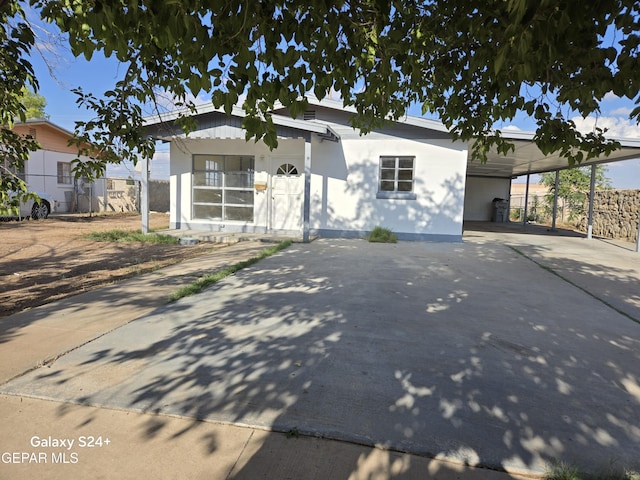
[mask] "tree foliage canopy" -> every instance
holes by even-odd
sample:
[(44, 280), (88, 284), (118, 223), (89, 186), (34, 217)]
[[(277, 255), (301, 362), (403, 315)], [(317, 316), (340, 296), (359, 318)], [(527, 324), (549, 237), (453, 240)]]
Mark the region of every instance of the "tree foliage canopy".
[(25, 108), (25, 115), (26, 119), (46, 119), (47, 115), (45, 112), (46, 100), (43, 96), (35, 93), (30, 89), (23, 86), (21, 102)]
[[(639, 104), (640, 72), (637, 53), (640, 43), (640, 4), (633, 0), (602, 0), (597, 2), (541, 0), (319, 0), (283, 0), (206, 2), (195, 0), (27, 0), (0, 0), (0, 65), (4, 82), (0, 92), (1, 125), (11, 126), (14, 118), (22, 118), (25, 110), (13, 100), (24, 84), (38, 88), (28, 58), (35, 36), (24, 18), (20, 4), (27, 3), (45, 20), (56, 25), (68, 35), (72, 54), (90, 59), (97, 50), (124, 63), (122, 78), (107, 92), (86, 92), (78, 88), (78, 103), (95, 112), (95, 119), (77, 124), (78, 145), (92, 143), (100, 154), (79, 168), (78, 174), (104, 171), (104, 164), (153, 154), (154, 145), (144, 133), (142, 106), (157, 105), (158, 94), (167, 95), (187, 111), (194, 111), (194, 99), (201, 91), (211, 95), (213, 104), (228, 111), (241, 99), (248, 114), (243, 123), (249, 137), (261, 138), (272, 147), (278, 144), (269, 112), (279, 102), (296, 115), (306, 110), (305, 95), (312, 93), (321, 100), (335, 89), (346, 104), (358, 110), (352, 124), (366, 133), (385, 119), (400, 119), (412, 104), (421, 104), (424, 113), (436, 113), (458, 139), (478, 138), (472, 155), (483, 160), (491, 146), (506, 154), (512, 148), (493, 127), (525, 111), (538, 123), (534, 141), (544, 153), (560, 151), (572, 164), (607, 153), (618, 147), (598, 129), (586, 135), (578, 132), (569, 115), (597, 115), (604, 96), (611, 93)], [(18, 145), (3, 126), (3, 142)], [(187, 131), (191, 125), (186, 114), (179, 120)], [(640, 117), (640, 106), (630, 116), (637, 121)]]

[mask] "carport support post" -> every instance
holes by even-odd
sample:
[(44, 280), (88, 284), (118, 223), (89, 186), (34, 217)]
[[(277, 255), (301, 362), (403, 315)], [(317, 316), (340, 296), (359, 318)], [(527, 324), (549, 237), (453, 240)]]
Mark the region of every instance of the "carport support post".
[(594, 194), (595, 188), (596, 170), (596, 166), (594, 163), (591, 167), (590, 190), (589, 198), (588, 219), (588, 225), (587, 238), (592, 240), (593, 220), (593, 214)]
[(146, 235), (149, 231), (149, 197), (148, 192), (149, 168), (149, 159), (144, 155), (141, 160), (141, 197), (140, 206), (142, 221), (142, 233)]
[(530, 174), (527, 174), (526, 181), (525, 197), (524, 202), (524, 210), (523, 227), (526, 226), (527, 221), (528, 209), (529, 186), (530, 184)]
[(551, 231), (556, 231), (556, 225), (557, 209), (558, 199), (559, 177), (559, 170), (556, 170), (555, 173), (554, 199), (553, 207), (552, 224)]
[(309, 134), (309, 139), (305, 139), (304, 156), (304, 189), (303, 212), (303, 242), (307, 244), (310, 240), (310, 191), (311, 169), (311, 139)]

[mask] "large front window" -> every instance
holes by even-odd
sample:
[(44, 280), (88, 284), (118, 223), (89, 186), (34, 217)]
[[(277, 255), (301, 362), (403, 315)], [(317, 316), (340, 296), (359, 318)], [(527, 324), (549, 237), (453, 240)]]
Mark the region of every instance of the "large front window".
[(253, 221), (254, 193), (254, 156), (225, 155), (193, 155), (193, 219), (211, 219), (233, 221)]

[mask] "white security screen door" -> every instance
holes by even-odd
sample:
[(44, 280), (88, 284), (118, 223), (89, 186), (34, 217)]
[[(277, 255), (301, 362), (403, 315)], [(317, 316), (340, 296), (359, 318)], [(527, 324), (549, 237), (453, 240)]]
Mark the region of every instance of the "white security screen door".
[(271, 178), (272, 210), (272, 222), (271, 226), (273, 230), (300, 230), (302, 225), (302, 215), (304, 182), (304, 178), (301, 174), (300, 170), (292, 163), (285, 161), (279, 162), (277, 161), (273, 164), (277, 165), (275, 174)]

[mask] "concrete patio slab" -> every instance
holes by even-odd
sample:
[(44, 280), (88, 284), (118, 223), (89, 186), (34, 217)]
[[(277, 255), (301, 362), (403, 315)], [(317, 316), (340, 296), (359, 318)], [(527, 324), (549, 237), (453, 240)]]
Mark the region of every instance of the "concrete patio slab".
[(201, 294), (161, 308), (98, 339), (41, 368), (0, 387), (6, 394), (251, 426), (285, 432), (292, 431), (509, 471), (543, 472), (548, 462), (557, 457), (594, 471), (615, 459), (626, 464), (636, 463), (640, 442), (640, 343), (638, 324), (502, 244), (481, 239), (460, 244), (401, 243), (394, 245), (377, 245), (355, 240), (322, 240), (295, 246), (229, 278)]
[(473, 231), (473, 226), (466, 231), (468, 241), (505, 244), (546, 268), (555, 272), (563, 278), (593, 295), (636, 322), (640, 323), (640, 254), (635, 251), (636, 245), (629, 242), (607, 239), (588, 239), (583, 235), (576, 232), (564, 230), (550, 231), (549, 227), (534, 225), (510, 225), (492, 232), (486, 230), (486, 225), (481, 225)]

